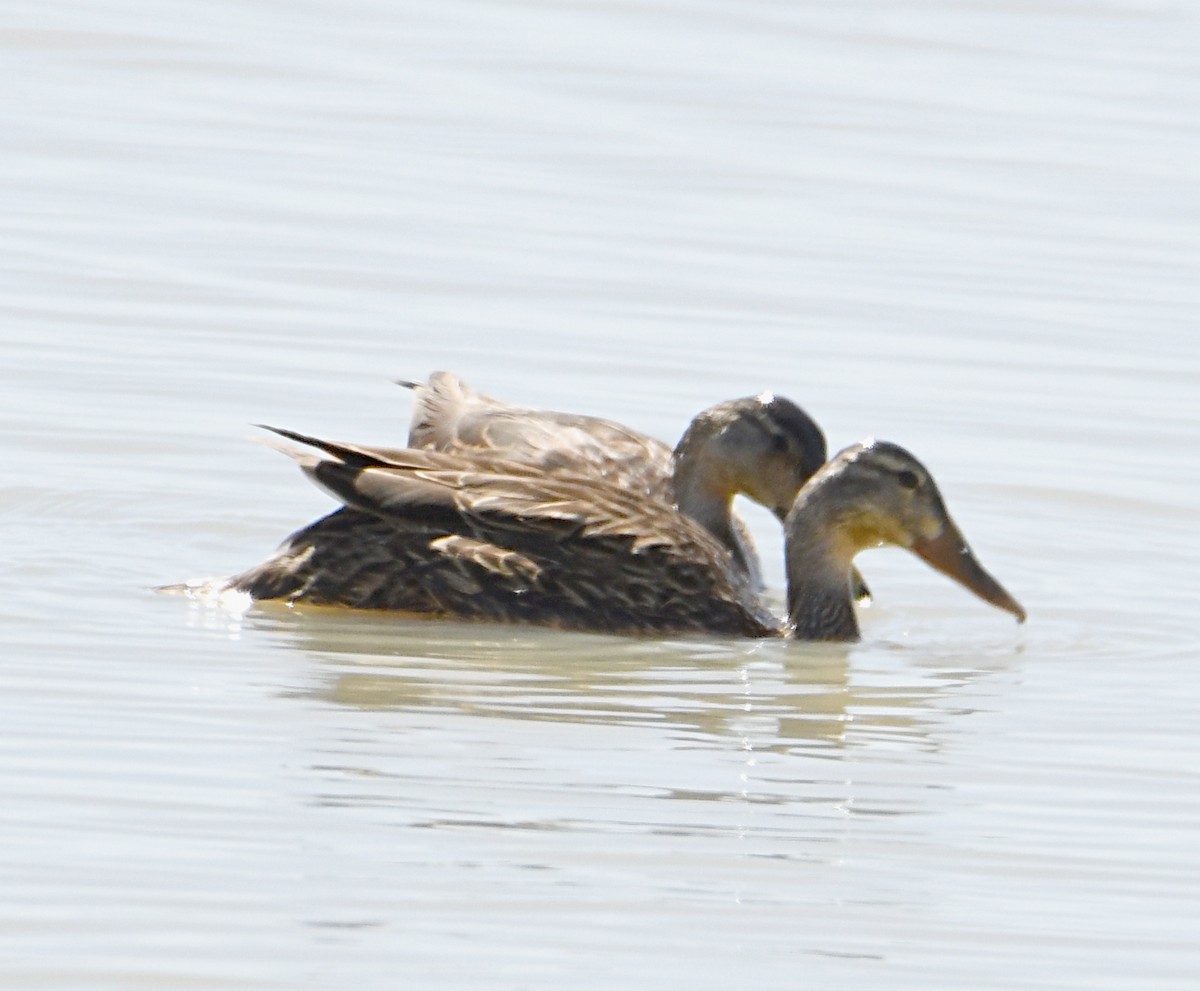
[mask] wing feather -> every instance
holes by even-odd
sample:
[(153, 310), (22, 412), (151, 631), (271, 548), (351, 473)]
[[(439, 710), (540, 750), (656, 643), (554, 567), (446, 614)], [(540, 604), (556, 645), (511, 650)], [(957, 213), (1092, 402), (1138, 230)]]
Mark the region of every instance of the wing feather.
[(647, 499), (625, 488), (564, 470), (547, 473), (488, 454), (376, 449), (321, 440), (278, 429), (280, 435), (316, 447), (324, 456), (287, 449), (305, 473), (347, 507), (295, 533), (267, 563), (230, 581), (259, 598), (275, 597), (462, 617), (540, 622), (578, 629), (616, 628), (627, 632), (700, 631), (759, 636), (776, 634), (779, 623), (763, 610), (744, 575), (732, 566), (730, 555), (706, 530), (668, 505)]

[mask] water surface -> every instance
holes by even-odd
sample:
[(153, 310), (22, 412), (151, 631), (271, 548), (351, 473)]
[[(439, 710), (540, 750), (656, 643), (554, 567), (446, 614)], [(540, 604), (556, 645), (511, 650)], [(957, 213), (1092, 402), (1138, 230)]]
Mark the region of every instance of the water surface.
[[(0, 36), (8, 105), (0, 166), (0, 336), (5, 358), (2, 637), (4, 987), (571, 987), (1194, 988), (1200, 973), (1196, 604), (1200, 262), (1198, 14), (1188, 5), (691, 3), (154, 3), (16, 4)], [(367, 442), (397, 442), (406, 430), (408, 396), (388, 381), (445, 367), (510, 400), (612, 416), (671, 441), (703, 405), (770, 387), (797, 400), (824, 424), (834, 448), (872, 434), (905, 444), (930, 467), (979, 556), (1031, 612), (1023, 628), (896, 551), (861, 558), (876, 595), (859, 645), (639, 640), (265, 607), (240, 615), (148, 592), (157, 583), (242, 570), (331, 504), (285, 460), (249, 440), (258, 421)], [(777, 529), (766, 513), (748, 512), (777, 595), (783, 581)]]

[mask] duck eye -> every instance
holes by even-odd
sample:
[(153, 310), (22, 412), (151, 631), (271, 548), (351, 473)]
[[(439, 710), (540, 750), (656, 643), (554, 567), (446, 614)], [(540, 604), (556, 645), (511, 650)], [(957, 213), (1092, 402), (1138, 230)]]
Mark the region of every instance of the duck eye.
[(910, 470), (905, 469), (898, 472), (897, 477), (900, 485), (904, 488), (910, 490), (914, 490), (918, 487), (919, 481), (915, 473)]
[(783, 434), (773, 433), (771, 436), (771, 446), (773, 451), (781, 454), (787, 452), (789, 447), (787, 438)]

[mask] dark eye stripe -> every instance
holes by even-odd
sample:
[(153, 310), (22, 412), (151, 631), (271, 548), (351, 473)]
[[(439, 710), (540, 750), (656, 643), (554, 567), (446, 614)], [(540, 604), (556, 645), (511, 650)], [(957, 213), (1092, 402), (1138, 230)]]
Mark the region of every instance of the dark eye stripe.
[(783, 453), (794, 447), (801, 458), (811, 466), (808, 470), (813, 470), (827, 459), (827, 449), (824, 435), (820, 428), (802, 409), (783, 397), (773, 396), (763, 404), (763, 411), (766, 415), (766, 422), (761, 422), (757, 425), (770, 435), (774, 450)]

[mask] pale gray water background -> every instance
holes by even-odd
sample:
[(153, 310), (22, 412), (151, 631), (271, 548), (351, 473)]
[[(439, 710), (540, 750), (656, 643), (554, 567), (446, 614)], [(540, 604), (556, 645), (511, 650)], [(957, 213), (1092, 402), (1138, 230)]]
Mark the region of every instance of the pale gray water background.
[[(1200, 8), (1194, 3), (782, 3), (156, 2), (9, 2), (0, 21), (0, 338), (3, 342), (4, 543), (0, 673), (0, 984), (7, 988), (872, 988), (1192, 989), (1200, 985), (1200, 653), (1196, 646), (1200, 455)], [(612, 415), (670, 440), (703, 405), (770, 386), (807, 406), (838, 447), (872, 433), (906, 444), (931, 467), (980, 557), (1030, 609), (1023, 629), (894, 550), (862, 558), (877, 595), (859, 646), (647, 641), (270, 609), (236, 616), (146, 591), (157, 583), (240, 570), (331, 504), (280, 456), (247, 440), (261, 421), (352, 440), (397, 441), (407, 426), (407, 396), (387, 381), (446, 366), (512, 401)], [(783, 581), (776, 526), (753, 514), (774, 587)]]

